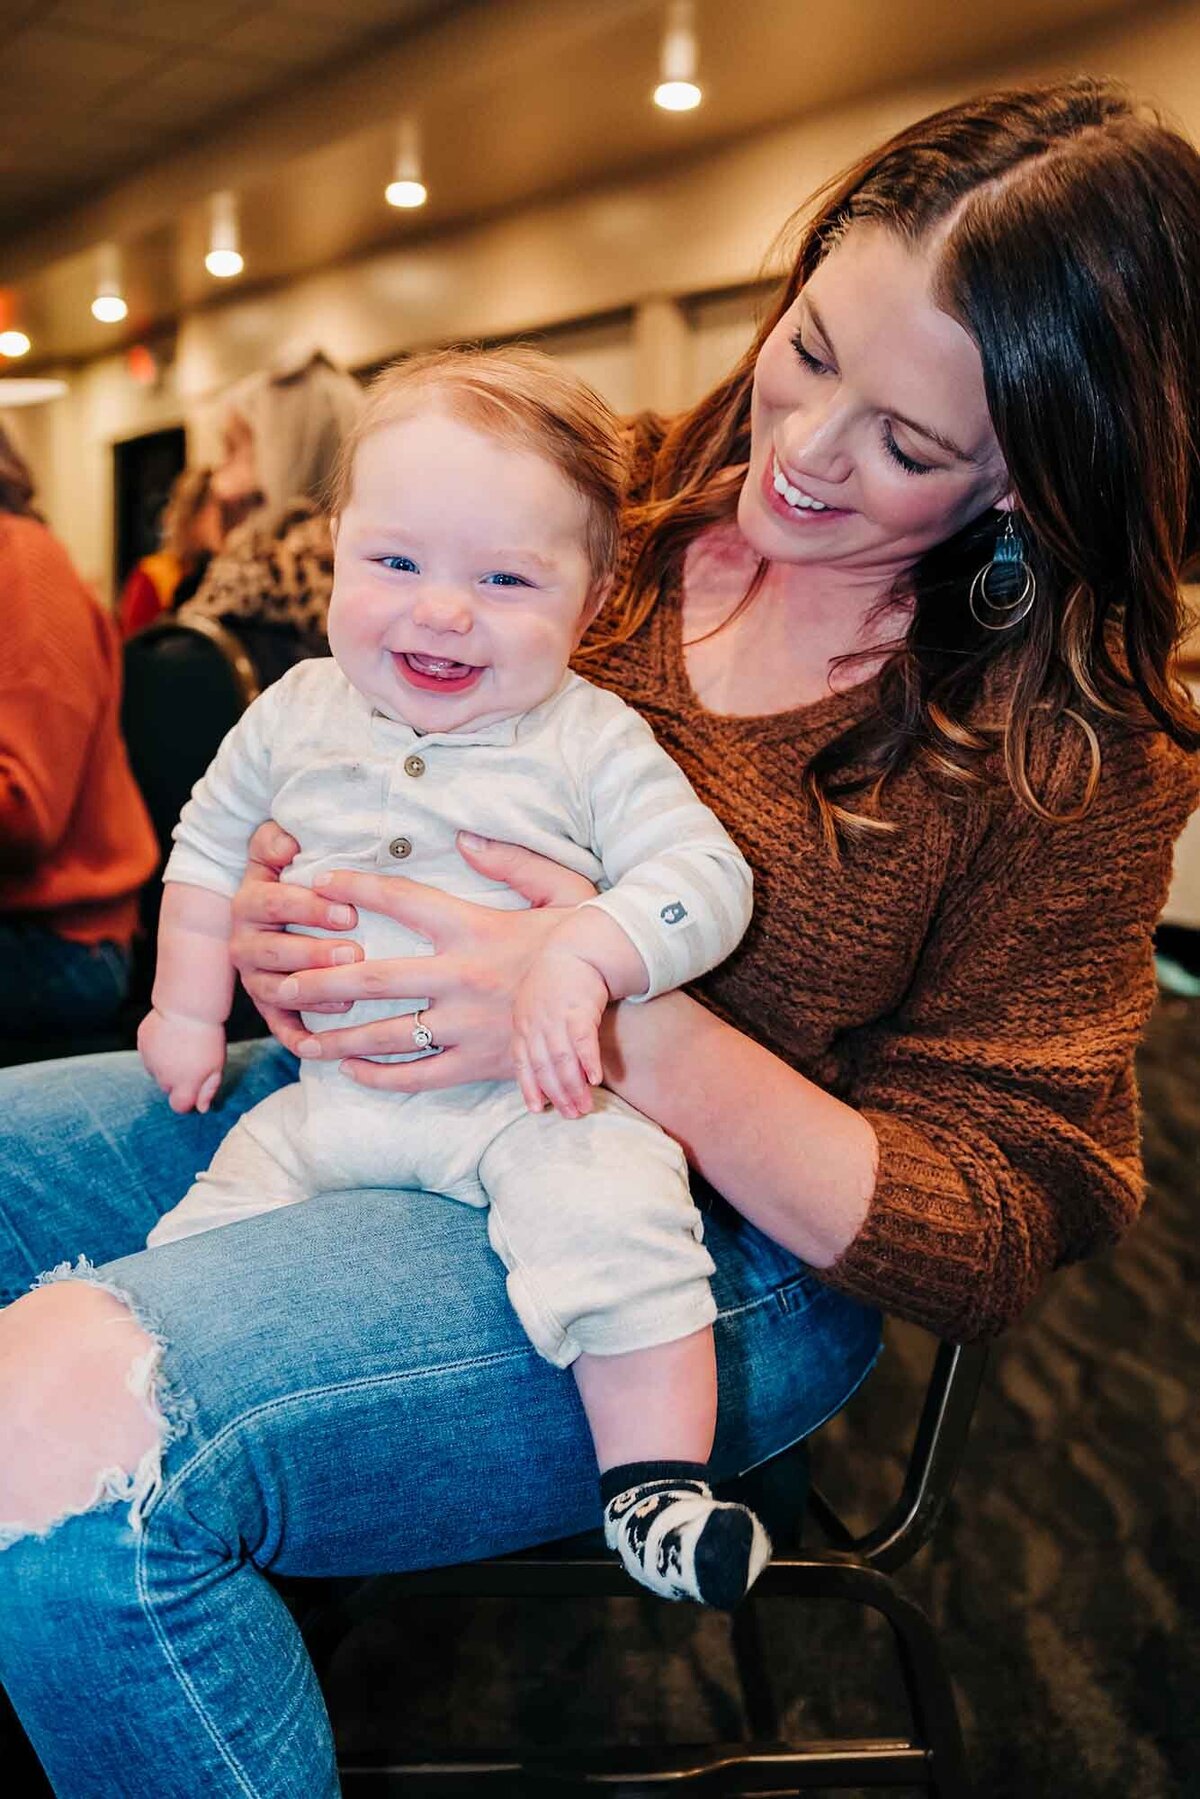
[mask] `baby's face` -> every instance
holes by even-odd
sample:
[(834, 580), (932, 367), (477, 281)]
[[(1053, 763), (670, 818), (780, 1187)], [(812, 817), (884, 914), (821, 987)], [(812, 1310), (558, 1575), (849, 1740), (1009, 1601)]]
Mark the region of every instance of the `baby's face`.
[(332, 652), (351, 683), (385, 712), (424, 733), (473, 729), (528, 710), (556, 691), (583, 628), (593, 582), (586, 551), (585, 500), (550, 461), (492, 437), (432, 406), (368, 435), (355, 457), (351, 498), (336, 527), (334, 584), (327, 628)]

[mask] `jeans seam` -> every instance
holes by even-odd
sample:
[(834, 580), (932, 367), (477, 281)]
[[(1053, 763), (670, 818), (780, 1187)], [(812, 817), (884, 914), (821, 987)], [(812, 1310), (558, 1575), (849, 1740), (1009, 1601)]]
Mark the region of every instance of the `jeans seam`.
[(258, 1789), (248, 1783), (242, 1768), (218, 1730), (192, 1680), (175, 1655), (169, 1637), (156, 1618), (154, 1600), (147, 1585), (146, 1558), (157, 1511), (191, 1473), (219, 1450), (233, 1433), (255, 1418), (322, 1395), (393, 1383), (513, 1360), (524, 1353), (535, 1353), (530, 1345), (528, 1351), (509, 1352), (380, 1377), (368, 1377), (311, 1388), (260, 1404), (230, 1420), (214, 1438), (198, 1448), (161, 1488), (145, 1518), (137, 1553), (136, 1585), (140, 1606), (172, 1672), (207, 1734), (248, 1799), (258, 1799)]
[(237, 1782), (241, 1791), (252, 1799), (258, 1799), (259, 1789), (249, 1783), (239, 1763), (212, 1719), (191, 1678), (184, 1669), (174, 1652), (168, 1636), (156, 1618), (153, 1599), (149, 1592), (145, 1575), (145, 1562), (149, 1535), (154, 1519), (149, 1519), (139, 1542), (136, 1569), (136, 1588), (141, 1609), (160, 1647), (169, 1668), (220, 1756)]

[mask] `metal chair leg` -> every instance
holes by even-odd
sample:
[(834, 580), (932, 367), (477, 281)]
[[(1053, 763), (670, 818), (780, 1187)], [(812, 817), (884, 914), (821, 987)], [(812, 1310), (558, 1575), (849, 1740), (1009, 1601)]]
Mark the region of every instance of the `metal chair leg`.
[(731, 1615), (731, 1644), (745, 1711), (753, 1742), (772, 1743), (779, 1739), (779, 1718), (763, 1642), (761, 1610), (752, 1598), (747, 1600)]

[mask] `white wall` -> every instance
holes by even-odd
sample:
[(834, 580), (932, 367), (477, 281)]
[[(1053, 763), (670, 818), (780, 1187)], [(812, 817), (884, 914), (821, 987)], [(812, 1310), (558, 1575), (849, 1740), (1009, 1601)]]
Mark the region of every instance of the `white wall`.
[[(552, 330), (547, 348), (569, 360), (623, 412), (648, 404), (667, 411), (697, 396), (733, 363), (750, 336), (767, 252), (797, 201), (870, 143), (924, 112), (983, 85), (1065, 70), (1061, 58), (1053, 66), (1028, 63), (963, 74), (953, 83), (899, 92), (763, 133), (672, 171), (548, 204), (305, 278), (277, 292), (235, 295), (180, 320), (174, 357), (154, 390), (135, 386), (121, 358), (106, 358), (68, 374), (72, 392), (22, 428), (40, 478), (44, 506), (85, 576), (103, 593), (110, 592), (113, 520), (111, 446), (119, 440), (180, 421), (207, 438), (216, 395), (292, 342), (315, 343), (352, 368), (375, 364), (407, 348), (459, 337), (493, 338)], [(1080, 37), (1069, 67), (1117, 75), (1166, 106), (1193, 136), (1200, 137), (1200, 0), (1149, 20)]]

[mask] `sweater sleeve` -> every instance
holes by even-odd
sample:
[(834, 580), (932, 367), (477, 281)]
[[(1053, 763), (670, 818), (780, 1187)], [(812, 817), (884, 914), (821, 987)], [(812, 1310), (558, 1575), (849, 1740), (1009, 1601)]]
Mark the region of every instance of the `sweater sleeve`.
[(3, 586), (3, 641), (0, 645), (0, 872), (25, 873), (41, 864), (60, 845), (70, 823), (100, 720), (115, 676), (103, 652), (103, 620), (92, 616), (92, 602), (67, 606), (56, 603), (60, 583), (78, 589), (78, 579), (50, 533), (38, 531), (24, 538), (21, 553), (6, 549), (1, 561)]
[[(1144, 1197), (1133, 1055), (1154, 998), (1152, 929), (1166, 899), (1174, 840), (1197, 799), (1197, 764), (1160, 736), (1127, 733), (1104, 745), (1101, 789), (1081, 821), (1050, 825), (1014, 808), (988, 832), (972, 863), (945, 893), (907, 997), (895, 1015), (859, 1032), (850, 1048), (848, 1100), (866, 1115), (879, 1139), (877, 1186), (863, 1227), (826, 1276), (831, 1284), (958, 1342), (996, 1334), (1017, 1316), (1053, 1269), (1114, 1241), (1137, 1215)], [(1077, 773), (1060, 742), (1045, 795), (1054, 811), (1077, 794)]]

